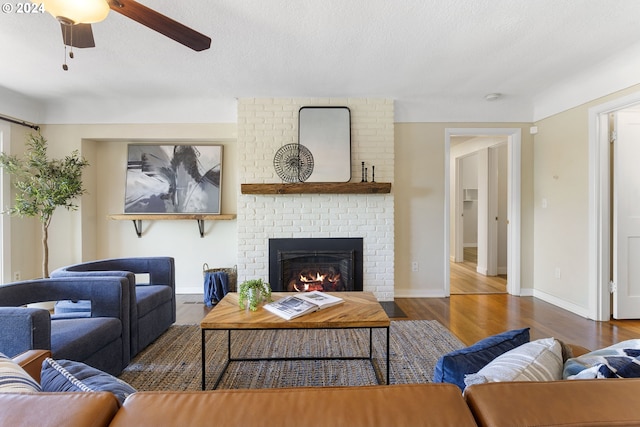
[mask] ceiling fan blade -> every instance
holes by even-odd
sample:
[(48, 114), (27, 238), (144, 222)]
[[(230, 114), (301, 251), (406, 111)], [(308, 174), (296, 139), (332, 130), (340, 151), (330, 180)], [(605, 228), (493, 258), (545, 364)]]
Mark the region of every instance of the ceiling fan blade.
[(194, 30), (133, 0), (110, 0), (109, 3), (111, 9), (176, 41), (196, 51), (201, 51), (210, 48), (211, 40), (209, 37)]
[(95, 47), (95, 44), (91, 26), (90, 24), (80, 24), (70, 25), (61, 23), (61, 27), (64, 45), (80, 48), (90, 48)]

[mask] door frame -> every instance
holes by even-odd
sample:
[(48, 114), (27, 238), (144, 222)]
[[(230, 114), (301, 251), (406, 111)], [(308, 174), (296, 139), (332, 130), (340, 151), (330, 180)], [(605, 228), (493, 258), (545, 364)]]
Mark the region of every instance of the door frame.
[(611, 238), (610, 225), (611, 221), (610, 192), (611, 178), (609, 128), (608, 117), (610, 113), (640, 104), (640, 91), (593, 107), (588, 109), (589, 169), (588, 235), (588, 317), (598, 321), (609, 321), (611, 316), (611, 295), (609, 289), (609, 283), (611, 275), (610, 261), (611, 253)]
[(444, 204), (444, 250), (445, 254), (444, 281), (444, 296), (450, 296), (450, 202), (450, 160), (451, 136), (465, 135), (469, 136), (478, 135), (488, 136), (503, 135), (507, 136), (508, 156), (508, 237), (508, 253), (507, 268), (508, 272), (507, 293), (514, 295), (521, 295), (521, 150), (522, 130), (518, 128), (445, 128), (445, 162), (444, 169), (445, 173)]

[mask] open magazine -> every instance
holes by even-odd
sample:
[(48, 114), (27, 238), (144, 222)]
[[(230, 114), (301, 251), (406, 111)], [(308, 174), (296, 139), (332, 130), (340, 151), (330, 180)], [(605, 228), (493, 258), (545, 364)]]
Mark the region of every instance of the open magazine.
[(298, 293), (264, 305), (265, 309), (287, 320), (288, 320), (319, 310), (339, 304), (344, 302), (344, 299), (337, 297), (318, 291)]

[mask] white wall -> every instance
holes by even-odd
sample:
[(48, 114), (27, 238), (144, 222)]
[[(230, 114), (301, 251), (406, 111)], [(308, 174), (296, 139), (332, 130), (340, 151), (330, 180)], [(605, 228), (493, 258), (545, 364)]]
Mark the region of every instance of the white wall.
[(536, 232), (534, 241), (535, 253), (535, 295), (585, 315), (589, 297), (586, 286), (588, 282), (587, 255), (588, 239), (588, 126), (586, 110), (580, 108), (576, 108), (536, 123), (539, 133), (535, 136), (534, 155), (535, 179), (534, 183)]

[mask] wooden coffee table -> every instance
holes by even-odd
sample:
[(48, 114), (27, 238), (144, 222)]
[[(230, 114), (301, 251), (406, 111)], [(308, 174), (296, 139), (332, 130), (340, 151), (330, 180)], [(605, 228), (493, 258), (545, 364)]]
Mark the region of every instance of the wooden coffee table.
[[(239, 309), (237, 293), (228, 293), (206, 316), (201, 322), (202, 344), (202, 390), (206, 390), (206, 344), (205, 335), (207, 331), (218, 330), (227, 330), (227, 360), (213, 388), (217, 388), (229, 364), (236, 361), (275, 360), (360, 360), (369, 359), (373, 367), (372, 343), (373, 329), (386, 329), (386, 379), (381, 379), (376, 370), (376, 378), (380, 384), (389, 384), (389, 332), (390, 320), (380, 304), (371, 292), (339, 292), (331, 294), (344, 299), (344, 303), (296, 318), (288, 321), (261, 308), (254, 312)], [(281, 330), (301, 329), (369, 329), (369, 356), (355, 357), (317, 357), (311, 356), (272, 358), (242, 358), (232, 357), (231, 350), (231, 331), (244, 330)], [(272, 299), (277, 300), (293, 293), (272, 293)]]

